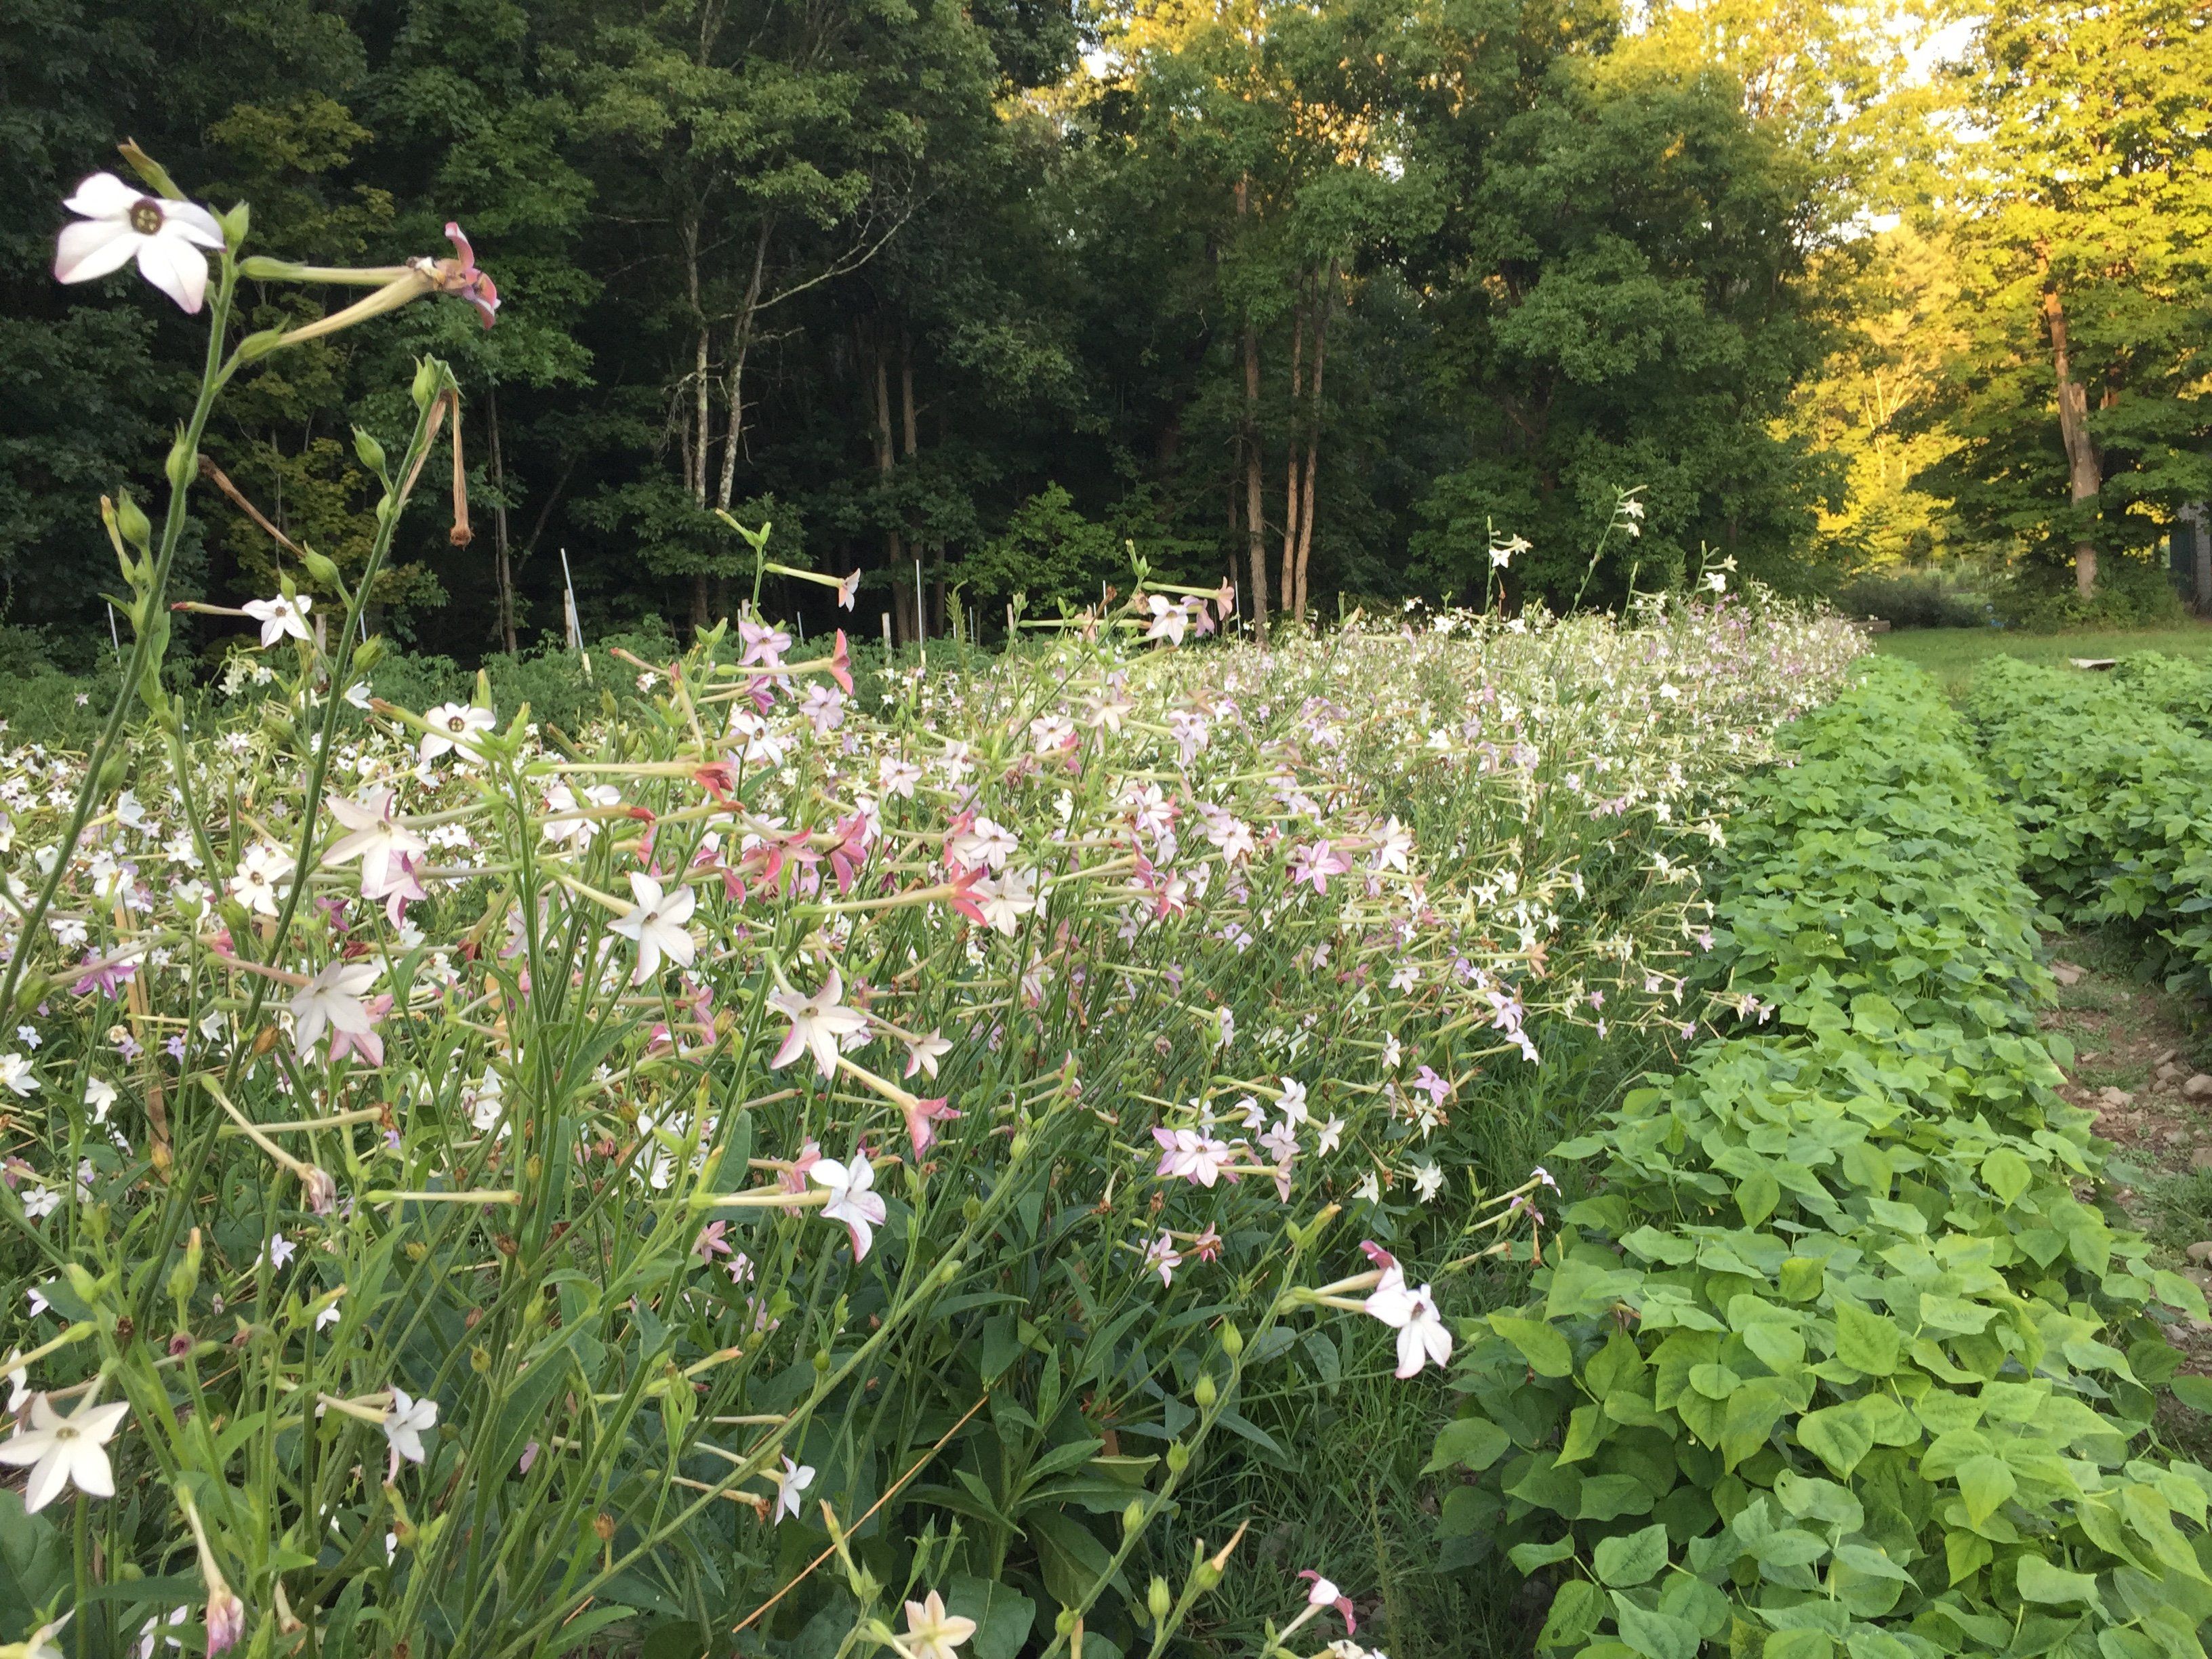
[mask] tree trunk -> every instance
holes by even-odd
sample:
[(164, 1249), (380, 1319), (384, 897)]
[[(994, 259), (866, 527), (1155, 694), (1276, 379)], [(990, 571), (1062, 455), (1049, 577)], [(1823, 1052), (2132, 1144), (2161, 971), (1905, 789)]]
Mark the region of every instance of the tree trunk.
[(1332, 258), (1316, 306), (1313, 321), (1314, 354), (1310, 411), (1307, 419), (1307, 446), (1300, 507), (1294, 614), (1303, 622), (1308, 608), (1310, 566), (1313, 544), (1319, 437), (1322, 418), (1322, 403), (1327, 331), (1338, 279), (1338, 263)]
[(1302, 296), (1293, 303), (1290, 398), (1291, 415), (1286, 442), (1285, 483), (1285, 511), (1278, 590), (1285, 612), (1295, 615), (1296, 560), (1300, 517), (1300, 454), (1297, 413), (1303, 390), (1303, 359), (1306, 310)]
[(486, 400), (489, 428), (489, 453), (494, 495), (495, 546), (498, 621), (505, 652), (514, 655), (518, 650), (509, 535), (508, 509), (504, 480), (501, 436), (495, 382), (487, 387)]
[[(1242, 343), (1245, 394), (1243, 443), (1245, 463), (1245, 527), (1247, 561), (1252, 587), (1251, 614), (1255, 634), (1264, 642), (1268, 630), (1267, 575), (1265, 561), (1262, 462), (1259, 431), (1260, 364), (1256, 328), (1248, 310), (1243, 330)], [(1235, 211), (1240, 219), (1249, 215), (1249, 179), (1240, 178), (1235, 188)]]
[(772, 221), (764, 220), (757, 239), (755, 260), (738, 316), (732, 326), (726, 390), (728, 416), (716, 494), (716, 506), (727, 512), (733, 495), (734, 477), (744, 426), (743, 380), (763, 289), (766, 255), (772, 232)]
[[(2067, 321), (2057, 284), (2051, 276), (2046, 256), (2042, 306), (2052, 352), (2061, 434), (2068, 461), (2071, 500), (2077, 507), (2097, 498), (2101, 489), (2101, 458), (2087, 429), (2086, 390), (2074, 376), (2069, 358)], [(2078, 532), (2074, 551), (2078, 595), (2086, 602), (2093, 596), (2098, 571), (2098, 554), (2094, 542), (2086, 532)]]
[[(876, 446), (879, 482), (888, 490), (896, 466), (889, 389), (887, 355), (879, 338), (873, 344), (873, 382), (876, 422)], [(906, 563), (901, 535), (895, 525), (884, 528), (885, 559), (897, 602), (894, 608), (902, 631), (906, 639), (919, 639), (919, 618), (913, 615), (910, 599), (904, 579)]]

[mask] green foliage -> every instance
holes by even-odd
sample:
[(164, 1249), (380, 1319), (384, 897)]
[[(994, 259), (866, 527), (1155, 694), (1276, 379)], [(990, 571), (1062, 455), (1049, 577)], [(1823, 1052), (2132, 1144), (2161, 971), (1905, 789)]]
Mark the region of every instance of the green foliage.
[(2063, 917), (2086, 921), (2119, 921), (2144, 927), (2171, 988), (2202, 988), (2212, 981), (2212, 836), (2203, 806), (2212, 787), (2212, 741), (2203, 735), (2207, 707), (2203, 670), (2172, 659), (2153, 659), (2112, 678), (2003, 659), (1990, 664), (1978, 675), (1968, 706), (1982, 740), (1986, 768), (2002, 783), (2021, 829), (2026, 874)]
[[(1736, 831), (1718, 952), (1747, 1010), (1783, 1028), (1711, 1044), (1555, 1155), (1600, 1160), (1523, 1311), (1492, 1316), (1462, 1361), (1472, 1420), (1493, 1424), (1512, 1443), (1455, 1425), (1437, 1460), (1467, 1472), (1444, 1501), (1441, 1530), (1481, 1536), (1527, 1571), (1571, 1563), (1538, 1646), (1588, 1655), (1690, 1659), (1705, 1643), (1770, 1656), (2017, 1651), (2194, 1656), (2212, 1587), (2199, 1558), (2212, 1472), (2158, 1457), (2147, 1442), (2156, 1389), (2177, 1365), (2154, 1310), (2203, 1313), (2197, 1287), (2149, 1264), (2147, 1243), (2081, 1193), (2100, 1172), (2087, 1114), (2058, 1098), (2059, 1070), (2028, 1013), (2044, 988), (2011, 822), (1963, 749), (1959, 726), (1915, 671), (1877, 659), (1855, 690), (1800, 726), (1800, 760), (1761, 785)], [(1856, 945), (1839, 957), (1824, 936), (1837, 930)]]
[[(1970, 134), (1955, 161), (1960, 301), (1951, 315), (1960, 344), (1922, 402), (1920, 425), (1939, 422), (1960, 441), (1925, 475), (1978, 538), (2018, 549), (2049, 568), (2071, 560), (2078, 545), (2106, 556), (2155, 548), (2175, 508), (2212, 494), (2212, 413), (2202, 388), (2212, 293), (2203, 254), (2212, 224), (2212, 143), (2197, 117), (2212, 60), (2212, 40), (2185, 0), (2121, 0), (2121, 3), (2007, 0), (1984, 9), (1972, 47), (1957, 68)], [(2080, 442), (2064, 434), (2059, 415), (2061, 349), (2067, 377), (2081, 404)], [(2095, 121), (2062, 112), (2096, 108)]]

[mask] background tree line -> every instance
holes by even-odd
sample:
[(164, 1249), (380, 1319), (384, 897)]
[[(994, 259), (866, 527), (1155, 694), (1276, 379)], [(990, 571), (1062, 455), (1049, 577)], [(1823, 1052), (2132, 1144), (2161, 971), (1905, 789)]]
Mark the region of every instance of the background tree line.
[[(1254, 621), (1410, 594), (1480, 597), (1493, 532), (1532, 544), (1504, 577), (1508, 603), (1678, 583), (1707, 556), (1801, 591), (1872, 561), (1972, 544), (2053, 568), (2144, 561), (2176, 507), (2211, 493), (2203, 410), (2205, 9), (2200, 0), (1985, 6), (1944, 66), (1911, 55), (1941, 15), (1897, 0), (1651, 0), (1153, 1), (1138, 7), (1040, 0), (0, 0), (0, 623), (42, 629), (62, 653), (105, 639), (95, 496), (152, 471), (193, 350), (191, 321), (122, 295), (129, 279), (63, 290), (46, 274), (61, 195), (129, 134), (216, 202), (250, 198), (261, 246), (316, 263), (379, 263), (441, 249), (447, 219), (463, 223), (507, 301), (489, 334), (464, 307), (421, 308), (365, 346), (349, 334), (286, 354), (244, 387), (211, 446), (228, 477), (287, 538), (349, 563), (365, 550), (367, 483), (349, 441), (406, 353), (433, 348), (459, 366), (470, 394), (460, 431), (480, 533), (456, 550), (428, 513), (374, 597), (402, 639), (465, 659), (558, 634), (564, 548), (587, 630), (723, 615), (751, 563), (715, 510), (774, 522), (779, 557), (865, 578), (861, 625), (890, 611), (901, 636), (1090, 594), (1127, 573), (1127, 546), (1195, 580), (1233, 575)], [(191, 586), (218, 599), (270, 591), (284, 547), (211, 495), (192, 551)], [(1627, 488), (1642, 489), (1643, 533), (1589, 561)]]

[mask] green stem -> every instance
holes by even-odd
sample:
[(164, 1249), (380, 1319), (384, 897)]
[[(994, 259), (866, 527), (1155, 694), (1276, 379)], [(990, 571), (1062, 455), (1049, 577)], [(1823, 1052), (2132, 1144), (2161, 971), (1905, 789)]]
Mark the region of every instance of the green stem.
[(26, 964), (84, 830), (100, 797), (107, 766), (127, 723), (130, 707), (153, 653), (162, 612), (167, 582), (185, 520), (190, 483), (197, 477), (199, 443), (215, 401), (233, 368), (223, 362), (223, 347), (236, 280), (234, 253), (226, 247), (210, 313), (201, 386), (191, 414), (169, 458), (167, 468), (171, 490), (157, 555), (145, 586), (137, 598), (143, 616), (134, 618), (134, 646), (123, 673), (116, 701), (88, 758), (86, 772), (55, 861), (28, 913), (22, 917), (15, 947), (0, 980), (0, 1028), (11, 1015)]

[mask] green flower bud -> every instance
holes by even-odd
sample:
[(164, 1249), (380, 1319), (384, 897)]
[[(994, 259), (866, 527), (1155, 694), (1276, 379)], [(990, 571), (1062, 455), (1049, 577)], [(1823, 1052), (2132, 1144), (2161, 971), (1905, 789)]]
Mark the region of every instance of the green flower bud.
[(1164, 1619), (1172, 1608), (1173, 1598), (1168, 1581), (1163, 1577), (1156, 1575), (1151, 1580), (1147, 1594), (1147, 1607), (1155, 1621)]
[(1224, 1352), (1233, 1360), (1240, 1357), (1244, 1346), (1244, 1340), (1239, 1328), (1233, 1322), (1224, 1322), (1221, 1329), (1220, 1339)]
[(352, 660), (356, 672), (366, 672), (380, 661), (386, 653), (386, 644), (383, 635), (373, 635), (356, 647)]
[(356, 427), (354, 430), (354, 439), (356, 455), (363, 465), (381, 477), (386, 468), (386, 454), (380, 441), (364, 428)]
[(327, 556), (303, 548), (301, 560), (309, 574), (320, 586), (343, 594), (343, 586), (338, 567)]
[(827, 1375), (832, 1367), (832, 1359), (828, 1349), (817, 1350), (812, 1359), (812, 1366), (817, 1375)]
[(179, 1310), (179, 1323), (196, 1289), (201, 1271), (204, 1250), (202, 1232), (196, 1227), (191, 1230), (182, 1256), (172, 1271), (167, 1286), (168, 1295)]
[(1202, 1412), (1213, 1407), (1218, 1398), (1218, 1389), (1210, 1373), (1201, 1373), (1194, 1390), (1194, 1400)]
[(115, 507), (115, 522), (118, 532), (128, 544), (144, 553), (149, 551), (152, 530), (149, 520), (126, 490), (120, 494)]
[(1138, 1533), (1144, 1525), (1145, 1513), (1142, 1500), (1133, 1498), (1127, 1506), (1121, 1516), (1125, 1534), (1133, 1536)]
[(1180, 1474), (1188, 1468), (1190, 1459), (1189, 1448), (1182, 1442), (1179, 1440), (1171, 1443), (1165, 1456), (1170, 1473)]

